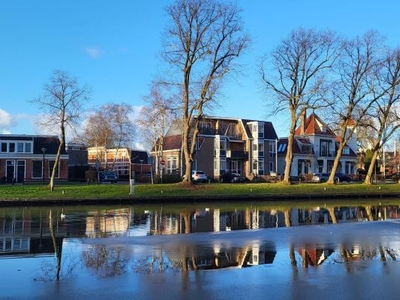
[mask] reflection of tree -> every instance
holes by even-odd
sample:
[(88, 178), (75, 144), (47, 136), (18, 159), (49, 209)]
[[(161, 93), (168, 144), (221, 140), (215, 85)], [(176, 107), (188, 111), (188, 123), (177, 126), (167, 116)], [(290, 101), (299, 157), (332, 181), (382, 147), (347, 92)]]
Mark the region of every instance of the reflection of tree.
[(373, 221), (373, 216), (371, 208), (371, 206), (365, 206), (365, 209), (367, 216), (368, 221)]
[(395, 250), (386, 248), (381, 245), (377, 246), (377, 248), (370, 248), (372, 249), (362, 247), (358, 245), (353, 245), (355, 246), (349, 247), (344, 245), (340, 245), (339, 250), (338, 257), (332, 261), (336, 263), (342, 263), (345, 265), (347, 272), (353, 271), (354, 267), (353, 263), (357, 261), (370, 261), (378, 259), (384, 263), (388, 262), (388, 259), (396, 261), (399, 254)]
[(125, 248), (123, 247), (112, 246), (108, 247), (104, 245), (91, 245), (84, 251), (82, 253), (84, 264), (86, 267), (92, 269), (96, 273), (98, 277), (102, 278), (118, 276), (126, 272), (127, 263), (129, 259), (126, 256)]
[[(67, 278), (71, 276), (77, 264), (76, 260), (72, 260), (70, 256), (68, 258), (68, 264), (66, 264), (66, 255), (64, 261), (62, 261), (62, 250), (61, 252), (62, 244), (62, 238), (57, 239), (55, 234), (54, 227), (54, 223), (52, 211), (50, 208), (49, 212), (48, 221), (49, 231), (50, 235), (55, 256), (54, 255), (54, 260), (50, 259), (44, 259), (41, 264), (40, 269), (40, 274), (36, 278), (36, 280), (45, 281), (52, 281), (54, 280), (59, 281)], [(41, 235), (39, 248), (42, 246), (42, 224), (41, 213), (40, 216), (40, 231)]]
[(285, 225), (287, 227), (291, 227), (291, 223), (290, 216), (291, 210), (288, 209), (284, 211)]
[(60, 280), (61, 261), (61, 252), (56, 242), (56, 240), (54, 232), (53, 221), (52, 214), (52, 210), (49, 210), (49, 230), (51, 237), (55, 254), (56, 259), (57, 263), (56, 279), (57, 281)]
[(204, 248), (193, 245), (181, 245), (177, 246), (164, 248), (160, 248), (153, 251), (152, 255), (146, 256), (136, 260), (133, 267), (134, 271), (140, 273), (162, 273), (170, 271), (177, 272), (181, 272), (218, 269), (224, 268), (235, 267), (239, 268), (262, 264), (271, 264), (275, 257), (277, 251), (265, 248), (261, 248), (257, 245), (220, 249), (219, 245), (215, 245), (210, 248)]
[(135, 261), (133, 268), (134, 271), (140, 273), (161, 273), (165, 272), (169, 270), (179, 270), (183, 268), (182, 263), (179, 259), (171, 260), (168, 259), (164, 256), (162, 247), (154, 250), (152, 255), (141, 258)]
[(396, 261), (396, 255), (392, 249), (385, 249), (381, 246), (379, 246), (379, 251), (381, 259), (381, 261), (387, 262), (387, 258), (386, 254), (392, 259), (390, 260)]
[(335, 212), (335, 207), (327, 207), (327, 209), (331, 218), (333, 224), (337, 224), (338, 223), (337, 218)]

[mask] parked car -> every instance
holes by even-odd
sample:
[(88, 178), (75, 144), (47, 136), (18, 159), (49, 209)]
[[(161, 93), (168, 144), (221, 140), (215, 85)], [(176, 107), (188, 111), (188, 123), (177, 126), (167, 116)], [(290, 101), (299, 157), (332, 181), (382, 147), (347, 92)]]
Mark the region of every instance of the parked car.
[(193, 170), (192, 173), (192, 180), (194, 183), (201, 182), (206, 182), (208, 181), (208, 177), (207, 176), (203, 171), (199, 170)]
[(219, 178), (220, 182), (222, 182), (227, 183), (225, 182), (234, 183), (241, 183), (245, 182), (245, 177), (244, 177), (237, 173), (227, 172), (223, 172), (225, 173), (221, 174)]
[(337, 173), (334, 175), (338, 178), (339, 182), (349, 182), (351, 181), (351, 177), (348, 175), (344, 173)]
[(99, 172), (99, 181), (101, 182), (105, 182), (116, 183), (118, 181), (118, 177), (114, 172), (110, 171), (102, 171), (104, 172)]
[[(327, 182), (329, 178), (330, 174), (331, 173), (314, 173), (311, 179), (312, 182), (321, 183)], [(337, 182), (339, 180), (337, 176), (335, 176), (334, 181)]]

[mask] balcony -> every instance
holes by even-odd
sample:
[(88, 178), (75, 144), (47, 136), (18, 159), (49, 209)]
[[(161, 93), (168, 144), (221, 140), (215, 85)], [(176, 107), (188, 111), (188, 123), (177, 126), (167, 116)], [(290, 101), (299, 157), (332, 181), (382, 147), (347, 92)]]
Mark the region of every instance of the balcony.
[(335, 157), (335, 152), (333, 151), (319, 151), (319, 153), (317, 153), (317, 156), (322, 157)]
[(246, 160), (248, 157), (248, 152), (244, 151), (235, 151), (227, 150), (226, 153), (226, 157), (232, 159)]

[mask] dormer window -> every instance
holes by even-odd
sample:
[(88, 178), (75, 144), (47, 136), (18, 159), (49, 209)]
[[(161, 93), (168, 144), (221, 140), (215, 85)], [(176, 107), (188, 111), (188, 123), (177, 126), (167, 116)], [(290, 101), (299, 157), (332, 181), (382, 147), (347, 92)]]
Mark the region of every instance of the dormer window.
[(307, 144), (302, 144), (301, 147), (301, 152), (306, 153), (311, 153), (311, 145)]

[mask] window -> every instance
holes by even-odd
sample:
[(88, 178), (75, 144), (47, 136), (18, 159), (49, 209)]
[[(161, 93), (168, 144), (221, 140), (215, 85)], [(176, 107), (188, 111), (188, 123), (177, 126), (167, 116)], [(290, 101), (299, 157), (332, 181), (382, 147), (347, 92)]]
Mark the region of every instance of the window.
[(17, 152), (22, 153), (20, 152), (24, 152), (24, 143), (20, 142), (18, 142), (17, 145)]
[(258, 128), (258, 138), (264, 138), (264, 127), (263, 125), (259, 125)]
[(166, 170), (167, 174), (174, 174), (178, 167), (177, 164), (178, 160), (177, 156), (171, 156), (167, 157), (167, 165)]
[(274, 164), (273, 162), (269, 162), (269, 170), (270, 172), (274, 172), (275, 171)]
[(320, 143), (320, 156), (326, 156), (324, 157), (333, 156), (332, 142), (330, 141), (325, 140), (321, 140)]
[(224, 172), (226, 169), (226, 160), (220, 160), (220, 172)]
[(32, 178), (42, 178), (42, 161), (40, 160), (36, 160), (32, 161)]
[(276, 147), (276, 143), (274, 142), (269, 142), (269, 157), (272, 158), (274, 157)]
[(258, 156), (260, 157), (264, 157), (264, 145), (262, 142), (258, 144), (259, 154)]
[(258, 174), (260, 175), (264, 175), (264, 162), (263, 160), (259, 160), (258, 165)]
[(212, 126), (211, 122), (207, 122), (201, 121), (199, 124), (199, 129), (201, 133), (206, 134), (213, 134), (212, 127)]
[(350, 148), (349, 147), (345, 147), (342, 152), (342, 154), (347, 155), (351, 154), (350, 153)]
[(32, 153), (32, 143), (30, 142), (1, 142), (0, 148), (0, 152), (5, 153), (9, 152), (12, 153), (16, 153), (14, 152), (21, 153)]
[(301, 152), (306, 153), (311, 153), (311, 145), (306, 144), (302, 144), (301, 147)]
[(226, 141), (225, 139), (221, 139), (220, 142), (220, 156), (226, 156)]
[(33, 152), (32, 147), (32, 143), (25, 143), (24, 146), (24, 152), (27, 153), (31, 153)]

